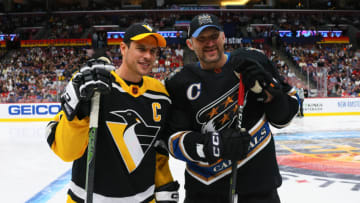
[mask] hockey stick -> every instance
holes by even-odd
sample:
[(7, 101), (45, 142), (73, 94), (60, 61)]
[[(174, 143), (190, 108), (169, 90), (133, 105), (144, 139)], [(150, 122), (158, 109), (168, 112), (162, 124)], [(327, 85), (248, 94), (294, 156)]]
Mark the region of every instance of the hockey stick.
[[(237, 114), (238, 112), (238, 117), (237, 122), (238, 120), (237, 126), (236, 126), (239, 131), (246, 130), (241, 127), (242, 125), (242, 117), (244, 104), (245, 96), (244, 90), (245, 92), (244, 86), (242, 82), (242, 78), (240, 74), (239, 88), (238, 95), (238, 107)], [(237, 171), (237, 160), (232, 160), (232, 169), (230, 181), (230, 200), (229, 198), (230, 203), (237, 203), (238, 201), (238, 194), (237, 196), (236, 191)]]
[(93, 201), (94, 182), (95, 162), (96, 143), (98, 126), (98, 121), (100, 98), (100, 92), (96, 91), (95, 91), (93, 96), (91, 99), (91, 106), (89, 132), (88, 150), (87, 157), (86, 179), (85, 190), (86, 188), (86, 203), (92, 203)]

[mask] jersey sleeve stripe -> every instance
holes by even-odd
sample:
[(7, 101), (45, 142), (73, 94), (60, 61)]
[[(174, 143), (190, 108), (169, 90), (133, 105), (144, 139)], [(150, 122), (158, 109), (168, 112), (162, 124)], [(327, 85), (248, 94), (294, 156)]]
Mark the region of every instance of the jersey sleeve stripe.
[[(155, 186), (156, 185), (151, 185), (151, 186), (144, 191), (145, 192), (138, 193), (134, 195), (125, 197), (110, 197), (101, 195), (97, 193), (94, 193), (93, 196), (94, 202), (119, 203), (139, 202), (143, 201), (150, 197), (154, 194)], [(82, 188), (71, 181), (70, 184), (70, 189), (74, 194), (82, 199), (86, 199), (86, 193), (85, 189)]]
[(170, 104), (172, 103), (169, 97), (160, 95), (157, 95), (149, 93), (144, 93), (143, 96), (146, 97), (151, 98), (149, 99), (161, 100), (165, 100), (169, 102)]
[(286, 93), (290, 96), (295, 96), (295, 95), (297, 92), (295, 88), (293, 86), (292, 89)]
[(190, 131), (182, 131), (177, 133), (176, 133), (171, 136), (168, 144), (170, 153), (176, 158), (185, 161), (194, 161), (187, 153), (184, 146), (183, 141), (185, 137)]

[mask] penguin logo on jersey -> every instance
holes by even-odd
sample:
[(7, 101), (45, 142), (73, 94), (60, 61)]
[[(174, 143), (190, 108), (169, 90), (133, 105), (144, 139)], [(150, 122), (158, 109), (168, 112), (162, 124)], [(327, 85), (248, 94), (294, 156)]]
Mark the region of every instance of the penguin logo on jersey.
[(147, 124), (144, 120), (136, 111), (129, 109), (123, 111), (114, 111), (110, 113), (119, 117), (119, 121), (106, 121), (107, 126), (120, 153), (127, 168), (129, 173), (132, 173), (140, 164), (143, 158), (152, 145), (160, 129), (160, 126), (151, 126)]
[(201, 89), (201, 83), (197, 83), (190, 85), (187, 90), (187, 97), (189, 100), (193, 100), (197, 99), (200, 95)]

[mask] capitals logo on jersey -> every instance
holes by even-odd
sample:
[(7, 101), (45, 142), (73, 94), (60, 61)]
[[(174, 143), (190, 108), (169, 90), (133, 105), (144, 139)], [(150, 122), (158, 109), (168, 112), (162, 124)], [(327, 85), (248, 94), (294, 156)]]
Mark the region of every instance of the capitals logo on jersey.
[(219, 131), (226, 127), (231, 126), (234, 121), (236, 120), (237, 116), (237, 111), (238, 107), (237, 103), (238, 97), (238, 85), (236, 85), (223, 95), (200, 110), (198, 112), (196, 116), (197, 122), (202, 125), (202, 133)]
[(152, 145), (160, 129), (160, 126), (151, 126), (147, 124), (144, 120), (136, 111), (129, 109), (122, 111), (116, 111), (110, 112), (120, 118), (119, 121), (107, 121), (106, 123), (108, 128), (128, 170), (129, 173), (132, 173), (140, 164), (143, 158)]

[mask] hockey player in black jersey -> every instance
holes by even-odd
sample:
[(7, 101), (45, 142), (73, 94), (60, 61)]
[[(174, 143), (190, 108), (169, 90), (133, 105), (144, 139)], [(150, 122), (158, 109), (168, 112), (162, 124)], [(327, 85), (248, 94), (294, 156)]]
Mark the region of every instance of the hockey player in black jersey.
[[(166, 87), (173, 102), (169, 119), (167, 119), (167, 127), (171, 136), (168, 143), (170, 153), (176, 158), (186, 162), (185, 183), (186, 194), (185, 203), (225, 203), (229, 201), (230, 176), (232, 160), (236, 160), (238, 171), (236, 183), (236, 191), (239, 203), (280, 203), (277, 191), (282, 182), (276, 159), (274, 141), (269, 124), (279, 128), (286, 126), (298, 112), (298, 102), (295, 95), (296, 91), (281, 78), (272, 64), (260, 50), (239, 49), (229, 53), (224, 53), (224, 46), (225, 36), (216, 16), (209, 14), (200, 14), (191, 21), (187, 43), (188, 47), (193, 50), (199, 59), (198, 63), (185, 65), (181, 70), (166, 80)], [(245, 103), (242, 118), (242, 126), (247, 130), (243, 131), (236, 130), (238, 92), (240, 74), (245, 88)]]
[(48, 125), (48, 131), (47, 141), (53, 151), (64, 161), (73, 161), (72, 174), (67, 200), (68, 203), (83, 202), (86, 196), (85, 183), (89, 122), (89, 101), (96, 87), (101, 93), (98, 131), (96, 147), (95, 173), (93, 201), (99, 203), (113, 202), (118, 203), (152, 203), (156, 202), (163, 203), (174, 203), (178, 201), (178, 183), (174, 182), (168, 166), (168, 154), (164, 142), (167, 138), (163, 132), (163, 127), (171, 101), (165, 87), (160, 81), (146, 76), (151, 69), (156, 57), (158, 47), (163, 47), (167, 44), (163, 36), (153, 31), (151, 27), (146, 24), (134, 24), (127, 29), (123, 40), (120, 45), (121, 52), (123, 57), (122, 65), (116, 70), (108, 58), (104, 57), (91, 60), (74, 75), (61, 96), (62, 110)]

